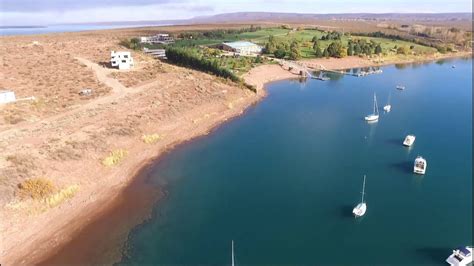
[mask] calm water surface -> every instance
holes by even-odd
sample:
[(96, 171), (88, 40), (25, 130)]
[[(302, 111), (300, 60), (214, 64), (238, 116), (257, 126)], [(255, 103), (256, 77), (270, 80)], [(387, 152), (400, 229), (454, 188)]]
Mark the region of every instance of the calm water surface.
[[(131, 232), (123, 264), (230, 264), (230, 243), (235, 240), (236, 264), (410, 264), (443, 265), (446, 258), (456, 246), (472, 244), (472, 59), (461, 59), (445, 62), (383, 67), (384, 73), (363, 78), (340, 76), (326, 82), (312, 80), (305, 83), (286, 80), (268, 86), (269, 96), (242, 116), (222, 126), (211, 134), (180, 146), (165, 156), (154, 166), (150, 182), (167, 186), (169, 195), (156, 206), (151, 220)], [(391, 95), (392, 112), (383, 114), (377, 124), (367, 124), (362, 118), (372, 111), (372, 96), (376, 91), (381, 108)], [(366, 199), (369, 208), (363, 219), (355, 219), (351, 214), (352, 208), (359, 202), (363, 174), (367, 174)], [(413, 161), (418, 154), (424, 156), (428, 162), (427, 175), (419, 176), (412, 174)], [(418, 137), (411, 149), (402, 146), (403, 138), (410, 133)], [(397, 84), (406, 85), (405, 91), (395, 90)]]
[(52, 25), (41, 27), (6, 27), (0, 28), (0, 36), (19, 35), (45, 34), (48, 33), (73, 32), (83, 31), (98, 30), (110, 29), (127, 28), (139, 27), (154, 26), (162, 26), (166, 24), (131, 24), (64, 24)]

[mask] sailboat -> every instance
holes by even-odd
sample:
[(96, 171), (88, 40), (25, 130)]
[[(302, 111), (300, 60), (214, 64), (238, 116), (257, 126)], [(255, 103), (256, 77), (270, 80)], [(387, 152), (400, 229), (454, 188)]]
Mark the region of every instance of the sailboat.
[(365, 202), (364, 201), (365, 187), (366, 175), (364, 175), (363, 187), (362, 194), (362, 198), (360, 203), (353, 209), (353, 213), (355, 216), (356, 217), (360, 217), (364, 215), (367, 209), (367, 206)]
[(390, 112), (391, 110), (390, 99), (391, 93), (389, 92), (388, 100), (387, 103), (383, 108), (384, 111), (386, 112)]
[(234, 250), (234, 242), (232, 239), (232, 260), (231, 265), (234, 266), (235, 266)]
[(378, 107), (375, 92), (374, 94), (374, 109), (372, 114), (370, 114), (365, 117), (365, 120), (369, 122), (376, 121), (378, 120), (379, 116)]

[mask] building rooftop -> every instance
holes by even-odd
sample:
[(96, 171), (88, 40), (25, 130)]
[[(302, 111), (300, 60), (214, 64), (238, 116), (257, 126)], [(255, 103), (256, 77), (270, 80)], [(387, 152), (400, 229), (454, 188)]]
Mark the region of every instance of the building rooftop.
[(229, 46), (235, 49), (239, 49), (244, 47), (257, 46), (257, 44), (251, 42), (245, 41), (237, 41), (235, 42), (224, 42), (224, 44)]

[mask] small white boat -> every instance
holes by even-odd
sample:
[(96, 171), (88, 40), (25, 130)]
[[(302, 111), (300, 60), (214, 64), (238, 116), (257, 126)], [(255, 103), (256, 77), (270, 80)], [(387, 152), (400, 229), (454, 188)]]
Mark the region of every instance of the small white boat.
[(423, 157), (419, 156), (415, 159), (414, 166), (414, 173), (419, 174), (425, 174), (427, 166), (427, 162), (426, 161)]
[(416, 138), (415, 135), (407, 135), (403, 143), (403, 145), (409, 147), (413, 145)]
[(362, 194), (362, 198), (360, 203), (353, 209), (353, 213), (355, 216), (356, 217), (360, 217), (364, 215), (366, 213), (367, 207), (366, 203), (364, 201), (365, 188), (365, 184), (366, 176), (364, 175), (363, 187)]
[(453, 252), (446, 260), (447, 263), (452, 266), (462, 266), (473, 265), (473, 257), (472, 253), (474, 248), (470, 247), (466, 246), (467, 247), (461, 247), (455, 250), (453, 250)]
[(452, 65), (452, 68), (456, 68), (456, 66), (454, 65)]
[(374, 108), (373, 113), (366, 116), (365, 119), (366, 121), (370, 122), (374, 122), (378, 120), (379, 116), (378, 107), (375, 92), (374, 94)]
[(395, 87), (399, 90), (403, 90), (406, 88), (404, 87), (406, 86), (398, 85)]
[(388, 113), (389, 112), (391, 111), (391, 107), (390, 102), (391, 94), (389, 91), (389, 95), (388, 98), (387, 103), (383, 108), (384, 111)]

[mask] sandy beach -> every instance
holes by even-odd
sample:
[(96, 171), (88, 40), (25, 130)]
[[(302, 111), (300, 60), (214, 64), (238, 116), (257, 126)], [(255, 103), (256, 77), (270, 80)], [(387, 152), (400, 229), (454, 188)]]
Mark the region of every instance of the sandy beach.
[[(117, 43), (131, 31), (104, 31), (99, 32), (71, 33), (9, 37), (0, 37), (0, 52), (4, 57), (0, 66), (0, 87), (14, 90), (18, 97), (36, 96), (37, 101), (12, 104), (0, 108), (0, 176), (9, 176), (1, 183), (0, 236), (0, 263), (7, 265), (58, 264), (68, 263), (101, 264), (118, 261), (129, 231), (149, 216), (152, 205), (167, 193), (161, 186), (147, 184), (147, 166), (175, 146), (207, 133), (226, 121), (239, 115), (266, 95), (265, 83), (299, 76), (275, 64), (258, 66), (243, 76), (244, 80), (257, 88), (257, 93), (210, 75), (160, 62), (139, 52), (132, 52), (136, 63), (135, 70), (121, 72), (101, 66), (108, 60), (111, 50), (124, 50)], [(56, 185), (58, 193), (75, 188), (73, 192), (51, 204), (17, 197), (18, 184), (31, 177), (46, 177)], [(378, 62), (358, 57), (305, 60), (306, 65), (322, 65), (327, 69), (340, 69), (440, 59), (445, 57), (467, 55), (457, 54), (437, 57)], [(118, 148), (126, 151), (126, 157), (116, 165), (107, 167), (101, 161)], [(84, 88), (93, 88), (94, 94), (89, 97), (79, 96), (78, 92)], [(145, 136), (158, 136), (152, 143), (144, 142)], [(22, 57), (22, 53), (28, 53), (30, 57)]]

